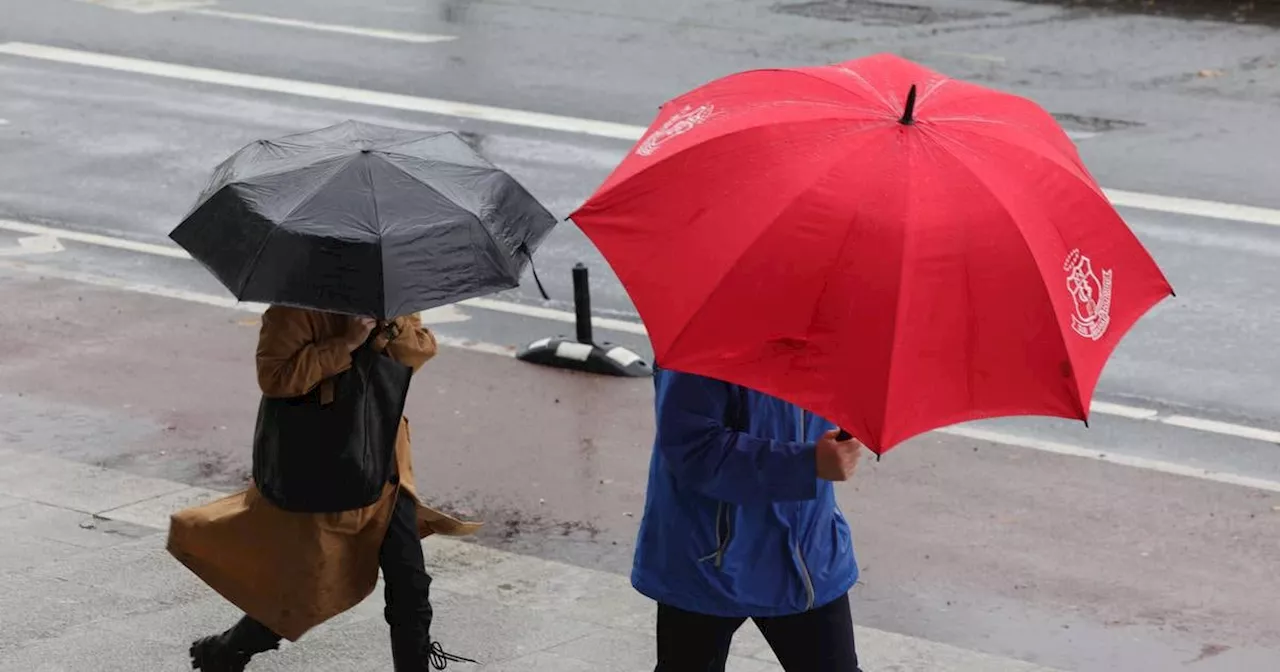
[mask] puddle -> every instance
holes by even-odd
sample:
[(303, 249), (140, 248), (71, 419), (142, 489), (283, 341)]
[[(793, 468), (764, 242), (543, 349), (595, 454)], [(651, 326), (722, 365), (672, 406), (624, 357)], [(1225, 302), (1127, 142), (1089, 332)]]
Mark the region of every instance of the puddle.
[(968, 20), (998, 16), (1002, 14), (879, 1), (873, 0), (817, 0), (808, 2), (778, 4), (772, 8), (775, 12), (817, 19), (846, 22), (857, 22), (867, 25), (893, 26), (912, 25), (927, 25), (962, 20)]
[(1140, 122), (1065, 113), (1052, 113), (1052, 115), (1062, 128), (1070, 133), (1076, 134), (1081, 137), (1090, 137), (1096, 134), (1119, 130), (1123, 130), (1143, 126)]
[(1240, 23), (1250, 23), (1274, 26), (1280, 26), (1280, 0), (1254, 0), (1250, 1), (1232, 0), (1020, 0), (1029, 4), (1049, 4), (1072, 8), (1096, 9), (1114, 12)]

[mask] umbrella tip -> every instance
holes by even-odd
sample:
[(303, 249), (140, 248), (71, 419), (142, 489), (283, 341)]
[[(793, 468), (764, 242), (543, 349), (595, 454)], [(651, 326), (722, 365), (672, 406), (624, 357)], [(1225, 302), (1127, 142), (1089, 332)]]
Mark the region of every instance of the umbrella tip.
[(911, 125), (915, 123), (914, 110), (916, 102), (917, 92), (917, 86), (913, 84), (910, 89), (907, 98), (903, 116), (899, 120), (902, 125)]

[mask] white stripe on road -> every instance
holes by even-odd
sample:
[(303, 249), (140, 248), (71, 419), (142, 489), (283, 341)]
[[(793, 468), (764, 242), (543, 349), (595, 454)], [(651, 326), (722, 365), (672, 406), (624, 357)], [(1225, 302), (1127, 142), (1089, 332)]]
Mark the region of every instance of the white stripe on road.
[[(1099, 401), (1091, 403), (1091, 413), (1144, 421), (1157, 422), (1203, 432), (1280, 444), (1280, 431), (1266, 429), (1180, 415), (1162, 416), (1158, 410)], [(190, 254), (175, 246), (139, 242), (97, 234), (92, 234), (17, 221), (0, 219), (0, 229), (19, 233), (178, 259), (191, 260)], [(475, 298), (462, 301), (456, 305), (525, 317), (571, 324), (576, 323), (576, 315), (571, 312), (486, 298)], [(593, 316), (592, 321), (594, 327), (611, 331), (647, 337), (647, 330), (641, 322)], [(213, 297), (217, 302), (210, 305), (234, 307), (238, 304), (233, 298)], [(181, 290), (165, 290), (165, 292), (184, 294)]]
[[(419, 97), (189, 66), (18, 42), (0, 43), (0, 53), (35, 59), (159, 77), (325, 100), (469, 119), (532, 128), (634, 141), (642, 137), (646, 127), (453, 101)], [(1203, 200), (1172, 197), (1119, 190), (1106, 190), (1108, 197), (1120, 207), (1273, 226), (1280, 226), (1280, 210)]]
[(1280, 445), (1280, 432), (1217, 421), (1180, 415), (1175, 415), (1159, 419), (1162, 423), (1189, 429), (1233, 436), (1246, 439), (1268, 442)]
[[(1280, 493), (1280, 482), (1224, 472), (1217, 472), (1182, 464), (1131, 456), (1120, 455), (1074, 445), (1046, 441), (999, 432), (968, 427), (950, 427), (935, 431), (944, 434), (1017, 447), (1094, 460), (1167, 474)], [(40, 276), (71, 281), (111, 289), (260, 314), (265, 307), (259, 304), (238, 303), (232, 298), (133, 282), (85, 273), (32, 264), (23, 264), (0, 261), (0, 267)], [(437, 335), (437, 340), (444, 346), (486, 354), (514, 357), (516, 350), (511, 347)]]
[[(0, 219), (0, 229), (35, 236), (42, 236), (132, 252), (177, 259), (192, 260), (191, 254), (176, 246), (140, 242), (98, 234), (87, 233), (10, 220)], [(459, 305), (527, 317), (567, 323), (576, 323), (575, 313), (541, 307), (500, 301), (487, 298), (477, 298), (461, 301)], [(639, 322), (598, 317), (593, 317), (592, 322), (596, 327), (622, 333), (647, 336), (644, 325)]]
[[(465, 300), (461, 305), (527, 317), (567, 323), (576, 323), (576, 315), (572, 312), (482, 298)], [(595, 327), (612, 331), (648, 337), (647, 330), (641, 322), (598, 317), (593, 316), (592, 322)]]
[(434, 43), (454, 40), (457, 36), (408, 32), (321, 23), (263, 15), (234, 12), (210, 9), (188, 9), (185, 13), (232, 20), (236, 20), (317, 31), (352, 35), (364, 37), (421, 44)]
[(1091, 402), (1091, 412), (1139, 420), (1150, 420), (1155, 418), (1159, 414), (1156, 410), (1098, 401)]
[(1150, 194), (1110, 189), (1104, 189), (1105, 194), (1117, 206), (1196, 217), (1234, 221), (1280, 227), (1280, 210), (1220, 202)]
[(303, 97), (499, 123), (564, 132), (634, 140), (644, 131), (639, 127), (453, 101), (418, 97), (301, 81), (253, 75), (16, 42), (0, 43), (0, 53), (42, 60), (265, 92), (289, 94)]
[(1077, 457), (1172, 475), (1192, 478), (1276, 493), (1280, 493), (1280, 482), (1225, 472), (1214, 471), (1183, 464), (1109, 452), (1062, 443), (1042, 440), (969, 427), (949, 427), (935, 431), (943, 434), (1003, 445), (1030, 449), (1067, 456)]
[(63, 240), (151, 255), (189, 260), (193, 258), (184, 250), (175, 246), (144, 243), (103, 235), (87, 233), (4, 219), (0, 219), (0, 229), (23, 234), (52, 237)]
[(215, 0), (78, 0), (85, 3), (97, 5), (111, 9), (139, 14), (148, 14), (181, 11), (198, 7), (204, 7), (216, 4)]

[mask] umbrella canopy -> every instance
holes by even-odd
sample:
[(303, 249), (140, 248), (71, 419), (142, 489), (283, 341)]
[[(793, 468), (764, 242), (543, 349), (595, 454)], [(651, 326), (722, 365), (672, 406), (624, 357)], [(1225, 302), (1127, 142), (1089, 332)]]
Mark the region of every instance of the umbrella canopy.
[(532, 253), (558, 221), (512, 177), (489, 163), (456, 134), (402, 130), (349, 121), (317, 131), (251, 143), (221, 164), (189, 215), (170, 236), (203, 264), (240, 300), (287, 305), (386, 319), (517, 286)]
[(1048, 113), (1028, 100), (954, 80), (895, 56), (882, 55), (827, 67), (755, 71), (726, 77), (675, 99), (596, 193), (571, 217), (608, 259), (648, 327), (658, 365), (738, 383), (787, 399), (835, 421), (878, 453), (928, 429), (978, 418), (1027, 414), (1085, 418), (1098, 377), (1110, 353), (1137, 319), (1171, 292), (1171, 286), (1087, 172), (1073, 144)]

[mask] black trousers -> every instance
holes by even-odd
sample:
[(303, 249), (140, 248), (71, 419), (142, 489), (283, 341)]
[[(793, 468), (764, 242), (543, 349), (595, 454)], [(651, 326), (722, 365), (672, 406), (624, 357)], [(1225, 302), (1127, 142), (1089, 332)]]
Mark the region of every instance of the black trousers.
[[(389, 526), (380, 548), (379, 561), (385, 583), (384, 594), (384, 617), (391, 628), (393, 655), (406, 663), (419, 656), (423, 662), (422, 669), (427, 669), (425, 664), (429, 650), (429, 633), (433, 615), (430, 599), (431, 578), (426, 572), (423, 552), (417, 528), (416, 504), (411, 497), (401, 493), (396, 501)], [(246, 615), (233, 630), (245, 650), (253, 652), (265, 651), (275, 647), (281, 638), (264, 625)]]
[(379, 559), (384, 581), (384, 617), (393, 630), (393, 638), (397, 628), (408, 628), (421, 631), (421, 637), (427, 637), (433, 618), (433, 611), (430, 602), (430, 588), (432, 580), (426, 571), (421, 539), (418, 533), (416, 504), (412, 498), (402, 493), (398, 497), (388, 529), (381, 546)]
[[(786, 672), (859, 672), (849, 600), (847, 595), (831, 603), (804, 613), (782, 617), (752, 619), (769, 644)], [(657, 625), (658, 662), (654, 672), (724, 672), (733, 636), (746, 619), (719, 617), (693, 613), (660, 604), (658, 608)]]

